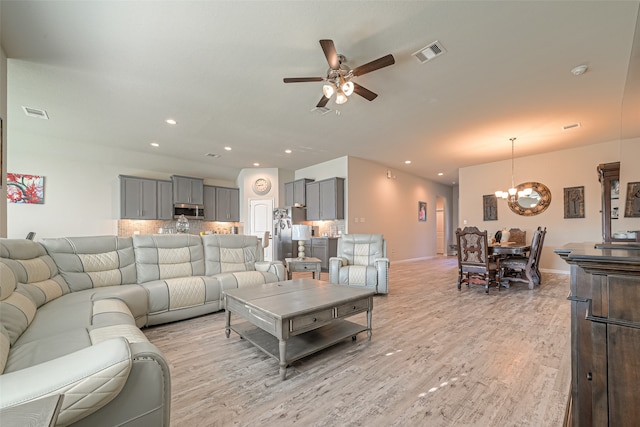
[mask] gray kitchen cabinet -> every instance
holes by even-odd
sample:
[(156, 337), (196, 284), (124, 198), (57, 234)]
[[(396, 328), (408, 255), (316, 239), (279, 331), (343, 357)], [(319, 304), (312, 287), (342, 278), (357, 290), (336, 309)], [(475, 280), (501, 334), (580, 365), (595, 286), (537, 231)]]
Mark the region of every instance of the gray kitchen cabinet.
[(215, 208), (216, 212), (216, 221), (229, 222), (236, 222), (240, 220), (239, 209), (239, 189), (235, 188), (215, 187), (216, 191), (216, 196), (215, 200), (216, 204)]
[(306, 193), (306, 184), (314, 181), (311, 179), (303, 178), (291, 182), (285, 183), (285, 206), (289, 207), (292, 206), (299, 205), (306, 206), (307, 202)]
[(153, 219), (157, 218), (157, 180), (120, 175), (120, 219), (135, 219), (140, 220)]
[(327, 220), (344, 219), (344, 178), (337, 177), (324, 180), (311, 182), (306, 184), (306, 194), (307, 220), (311, 221), (316, 220)]
[(169, 220), (173, 219), (173, 207), (172, 190), (173, 186), (171, 181), (157, 180), (157, 219), (164, 220)]
[(204, 220), (211, 221), (216, 221), (216, 186), (211, 186), (205, 185), (203, 188), (204, 214)]
[(174, 175), (171, 177), (173, 185), (173, 203), (190, 204), (202, 205), (204, 201), (203, 190), (203, 179), (200, 178), (186, 177)]

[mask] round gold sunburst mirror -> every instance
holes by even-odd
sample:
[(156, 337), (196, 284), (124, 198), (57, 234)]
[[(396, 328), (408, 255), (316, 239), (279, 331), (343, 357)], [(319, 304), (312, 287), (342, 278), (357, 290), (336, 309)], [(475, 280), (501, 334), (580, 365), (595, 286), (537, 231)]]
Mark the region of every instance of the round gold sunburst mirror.
[(547, 209), (551, 201), (551, 192), (547, 186), (538, 182), (527, 182), (518, 185), (516, 188), (519, 195), (517, 198), (509, 198), (508, 203), (509, 207), (514, 213), (525, 216), (532, 216), (540, 214)]

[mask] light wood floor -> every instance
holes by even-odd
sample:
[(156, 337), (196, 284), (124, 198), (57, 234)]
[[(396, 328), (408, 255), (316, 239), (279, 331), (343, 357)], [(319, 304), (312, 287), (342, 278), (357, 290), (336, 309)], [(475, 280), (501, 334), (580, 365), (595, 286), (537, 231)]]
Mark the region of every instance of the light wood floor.
[[(543, 274), (543, 284), (531, 291), (524, 282), (498, 292), (494, 287), (487, 296), (481, 286), (456, 290), (457, 262), (455, 257), (440, 257), (431, 260), (392, 264), (390, 274), (390, 295), (374, 297), (372, 341), (367, 341), (366, 334), (360, 334), (355, 342), (349, 340), (295, 363), (287, 369), (287, 380), (280, 381), (277, 362), (237, 336), (224, 337), (224, 312), (143, 330), (149, 339), (162, 350), (170, 362), (172, 379), (171, 426), (546, 426), (562, 426), (570, 382), (570, 305), (566, 298), (569, 287), (569, 275)], [(364, 323), (364, 314), (351, 318)]]

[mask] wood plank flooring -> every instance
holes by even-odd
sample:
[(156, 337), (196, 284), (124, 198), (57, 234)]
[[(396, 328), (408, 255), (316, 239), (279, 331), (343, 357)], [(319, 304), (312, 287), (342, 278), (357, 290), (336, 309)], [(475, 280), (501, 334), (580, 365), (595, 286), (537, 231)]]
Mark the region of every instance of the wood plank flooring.
[[(457, 262), (456, 257), (438, 257), (431, 260), (392, 264), (390, 272), (390, 294), (374, 297), (372, 341), (368, 341), (365, 334), (298, 361), (287, 369), (287, 380), (280, 381), (277, 362), (234, 334), (227, 340), (224, 333), (224, 312), (145, 329), (147, 337), (163, 351), (170, 363), (172, 379), (171, 426), (551, 426), (562, 426), (570, 384), (570, 305), (566, 298), (569, 288), (569, 275), (543, 274), (542, 284), (530, 291), (525, 283), (517, 283), (508, 289), (491, 288), (488, 296), (480, 285), (456, 290)], [(363, 314), (350, 319), (367, 324)]]

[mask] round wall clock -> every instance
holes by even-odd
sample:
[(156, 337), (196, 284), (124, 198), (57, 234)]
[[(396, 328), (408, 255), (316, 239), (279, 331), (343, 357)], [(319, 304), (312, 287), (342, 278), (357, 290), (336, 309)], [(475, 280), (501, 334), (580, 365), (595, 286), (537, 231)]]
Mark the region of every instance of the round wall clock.
[(271, 183), (269, 179), (265, 177), (261, 177), (256, 179), (253, 184), (253, 191), (258, 195), (265, 195), (270, 191), (271, 187)]

